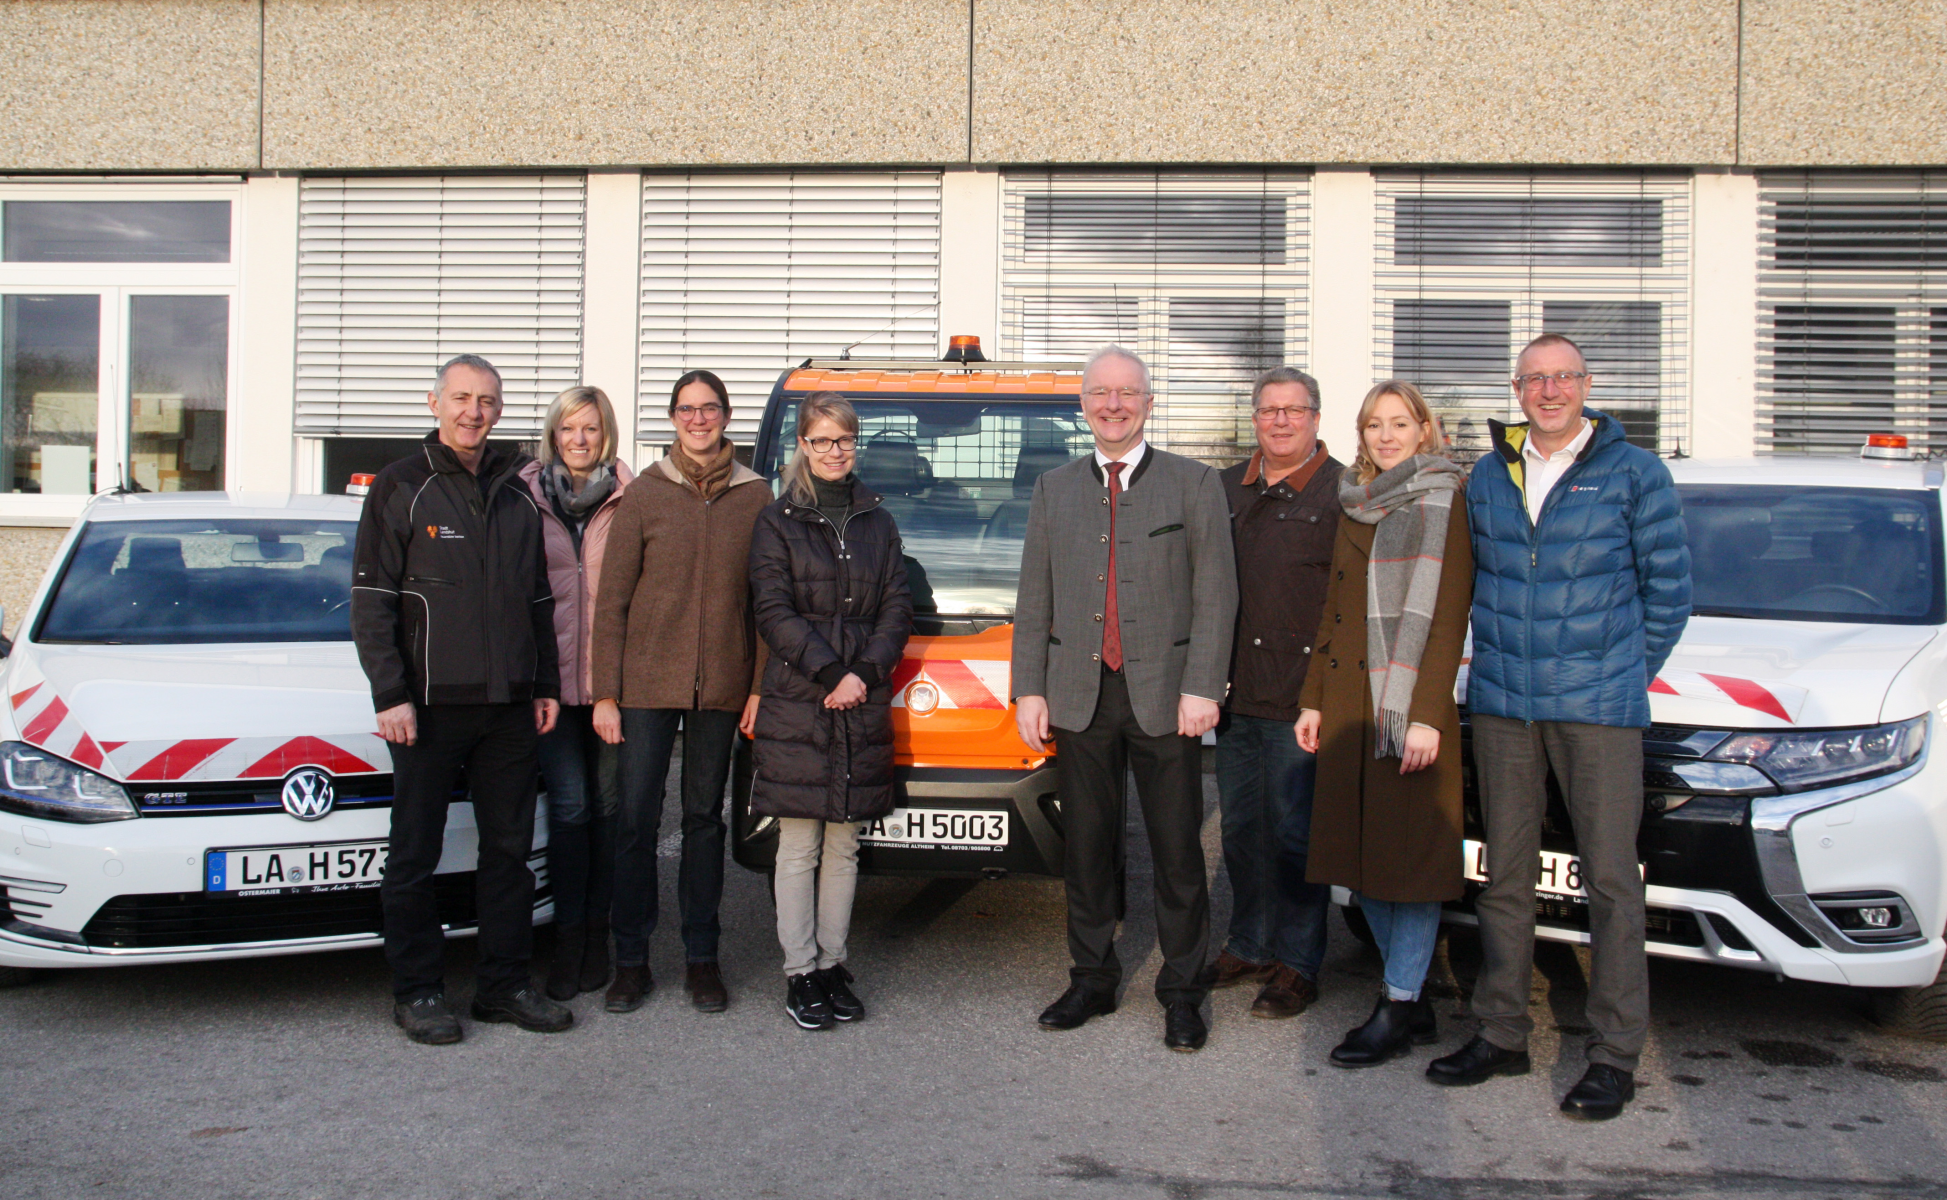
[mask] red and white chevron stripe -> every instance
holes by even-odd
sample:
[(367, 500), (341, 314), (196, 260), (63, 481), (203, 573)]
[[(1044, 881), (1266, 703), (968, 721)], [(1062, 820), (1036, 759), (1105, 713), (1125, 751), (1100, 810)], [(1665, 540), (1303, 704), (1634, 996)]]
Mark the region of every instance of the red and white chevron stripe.
[(390, 756), (377, 733), (334, 734), (326, 736), (172, 739), (138, 741), (96, 741), (53, 688), (43, 680), (20, 687), (9, 698), (24, 741), (89, 768), (99, 770), (130, 782), (225, 781), (244, 779), (280, 779), (298, 766), (316, 766), (336, 775), (377, 773), (390, 770)]
[(935, 684), (940, 694), (938, 709), (1006, 709), (1011, 683), (1011, 663), (1007, 660), (956, 660), (903, 658), (890, 680), (893, 692), (892, 707), (907, 707), (905, 698), (908, 685), (918, 679)]
[(1649, 684), (1650, 693), (1678, 696), (1690, 699), (1732, 704), (1795, 724), (1809, 694), (1806, 688), (1787, 683), (1760, 684), (1749, 679), (1682, 669), (1666, 669)]

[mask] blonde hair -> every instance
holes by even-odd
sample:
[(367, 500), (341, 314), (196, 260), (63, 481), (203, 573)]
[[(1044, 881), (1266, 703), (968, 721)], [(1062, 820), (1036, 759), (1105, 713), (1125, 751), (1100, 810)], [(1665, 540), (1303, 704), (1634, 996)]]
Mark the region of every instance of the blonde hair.
[(617, 421), (610, 400), (601, 388), (590, 385), (579, 385), (567, 389), (558, 394), (547, 411), (538, 457), (543, 467), (551, 467), (557, 458), (556, 437), (561, 425), (573, 414), (590, 405), (595, 406), (602, 435), (601, 448), (597, 460), (598, 464), (606, 464), (615, 459), (619, 440)]
[[(810, 394), (800, 404), (797, 423), (797, 439), (803, 441), (812, 425), (820, 419), (830, 419), (856, 439), (861, 425), (856, 411), (847, 399), (837, 392), (823, 391)], [(815, 476), (811, 464), (811, 457), (800, 445), (785, 469), (785, 493), (791, 500), (802, 505), (816, 505), (817, 499)]]
[(1425, 430), (1416, 454), (1448, 457), (1448, 447), (1440, 420), (1431, 411), (1421, 391), (1413, 384), (1402, 380), (1392, 379), (1375, 384), (1362, 400), (1355, 422), (1358, 447), (1353, 466), (1356, 483), (1366, 484), (1379, 474), (1379, 468), (1371, 458), (1365, 444), (1364, 431), (1379, 400), (1389, 395), (1398, 397), (1406, 406), (1411, 415)]

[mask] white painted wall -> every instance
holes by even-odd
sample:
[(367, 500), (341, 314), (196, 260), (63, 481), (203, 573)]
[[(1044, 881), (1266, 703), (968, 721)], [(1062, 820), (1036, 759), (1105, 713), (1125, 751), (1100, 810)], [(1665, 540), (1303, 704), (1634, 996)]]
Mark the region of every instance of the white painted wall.
[(240, 278), (233, 313), (236, 324), (231, 449), (233, 457), (229, 472), (232, 485), (246, 491), (284, 492), (315, 489), (316, 445), (294, 437), (299, 180), (293, 177), (257, 176), (246, 181), (238, 206), (241, 221)]
[(1321, 436), (1336, 459), (1348, 464), (1357, 450), (1353, 427), (1359, 403), (1374, 380), (1372, 369), (1376, 190), (1371, 172), (1363, 167), (1329, 167), (1316, 170), (1312, 193), (1312, 272), (1309, 302), (1311, 317), (1311, 363), (1298, 365), (1318, 378), (1322, 391)]
[(1748, 171), (1700, 169), (1694, 177), (1691, 360), (1691, 435), (1684, 452), (1697, 457), (1747, 457), (1755, 454), (1758, 254), (1759, 250), (1757, 177)]
[(603, 388), (614, 406), (624, 457), (633, 441), (638, 400), (640, 238), (642, 178), (638, 171), (591, 172), (587, 178), (585, 204), (582, 359), (581, 382)]
[(990, 358), (998, 358), (1000, 314), (1001, 194), (999, 171), (958, 168), (944, 171), (942, 180), (940, 316), (941, 352), (950, 336), (965, 334), (979, 336), (983, 352)]

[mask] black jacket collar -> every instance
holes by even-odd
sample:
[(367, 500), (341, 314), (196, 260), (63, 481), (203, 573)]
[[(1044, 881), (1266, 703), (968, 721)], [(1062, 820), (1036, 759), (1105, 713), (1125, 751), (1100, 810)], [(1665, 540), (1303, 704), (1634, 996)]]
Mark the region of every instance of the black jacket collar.
[(449, 447), (440, 441), (437, 428), (424, 436), (423, 445), (427, 460), (436, 473), (476, 476), (483, 491), (487, 491), (518, 471), (529, 460), (527, 456), (503, 444), (490, 441), (485, 444), (477, 473), (468, 471)]

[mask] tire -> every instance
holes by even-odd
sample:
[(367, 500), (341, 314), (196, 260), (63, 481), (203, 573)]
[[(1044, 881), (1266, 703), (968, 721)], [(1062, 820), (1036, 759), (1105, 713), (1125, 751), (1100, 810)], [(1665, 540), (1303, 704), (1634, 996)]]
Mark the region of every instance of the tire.
[(1362, 911), (1355, 905), (1342, 905), (1340, 911), (1345, 923), (1352, 935), (1369, 948), (1377, 948), (1377, 941)]
[(1888, 1033), (1935, 1041), (1947, 1041), (1947, 966), (1942, 972), (1932, 984), (1903, 988), (1872, 989), (1870, 1002), (1872, 1022)]
[(0, 989), (10, 988), (22, 986), (28, 983), (33, 979), (35, 972), (30, 968), (7, 967), (0, 967)]

